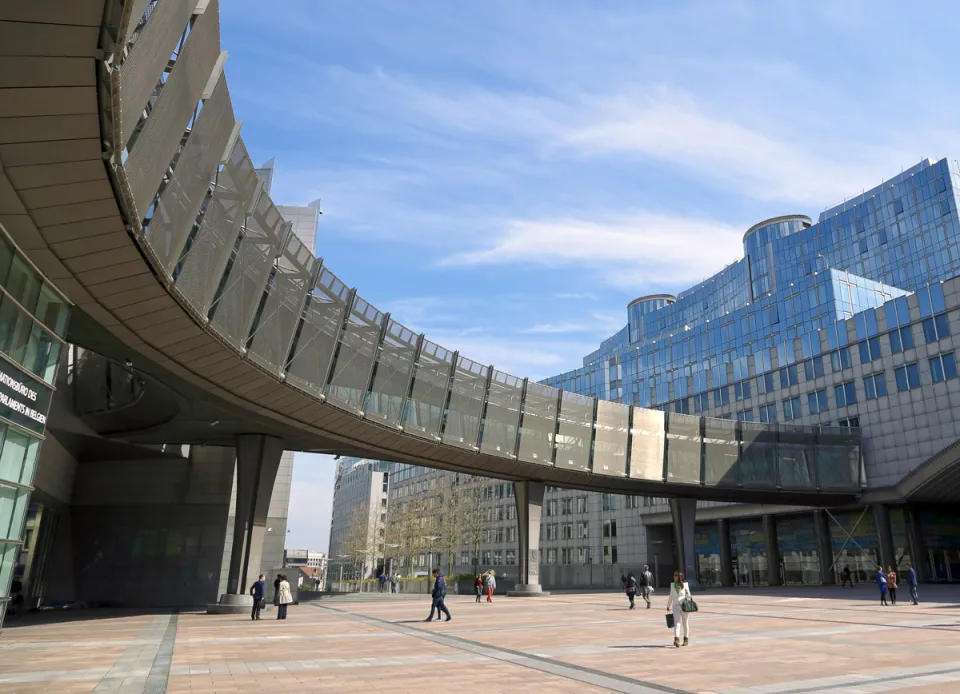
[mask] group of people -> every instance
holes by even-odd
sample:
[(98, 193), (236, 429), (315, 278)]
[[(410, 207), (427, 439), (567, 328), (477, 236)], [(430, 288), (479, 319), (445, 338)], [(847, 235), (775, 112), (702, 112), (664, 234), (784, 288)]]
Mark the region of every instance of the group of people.
[(629, 601), (629, 610), (635, 609), (635, 596), (640, 593), (648, 609), (651, 607), (650, 595), (653, 591), (653, 578), (648, 565), (644, 565), (643, 570), (639, 579), (631, 572), (626, 577), (622, 577), (621, 580), (624, 584)]
[(378, 577), (380, 593), (386, 592), (386, 585), (388, 581), (390, 584), (390, 593), (397, 593), (398, 591), (399, 576), (394, 572), (388, 576), (382, 571)]
[[(882, 567), (878, 567), (875, 575), (875, 579), (880, 592), (880, 599), (881, 605), (897, 605), (897, 572), (891, 567), (887, 567), (886, 572)], [(917, 574), (909, 561), (906, 565), (906, 580), (910, 595), (912, 605), (918, 605)], [(890, 598), (890, 603), (886, 602), (888, 594)]]
[(491, 569), (485, 573), (477, 575), (474, 584), (475, 590), (476, 602), (480, 603), (483, 595), (486, 594), (486, 602), (492, 602), (493, 595), (496, 589), (496, 578), (494, 570)]
[[(278, 574), (274, 582), (274, 596), (273, 603), (278, 607), (277, 618), (284, 621), (287, 617), (287, 611), (288, 605), (294, 602), (291, 586), (285, 574)], [(251, 620), (261, 620), (261, 611), (265, 605), (265, 577), (262, 573), (252, 585), (249, 592), (253, 599), (253, 604), (251, 616)]]

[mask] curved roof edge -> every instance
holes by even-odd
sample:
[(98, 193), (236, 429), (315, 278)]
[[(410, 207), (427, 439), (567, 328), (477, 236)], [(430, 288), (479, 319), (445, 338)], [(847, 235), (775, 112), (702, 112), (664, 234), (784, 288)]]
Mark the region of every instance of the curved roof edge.
[(628, 303), (628, 308), (639, 303), (650, 300), (663, 299), (668, 299), (676, 303), (677, 297), (671, 294), (662, 293), (660, 294), (652, 294), (639, 297)]
[(757, 230), (764, 227), (772, 224), (790, 220), (794, 220), (798, 219), (807, 222), (809, 226), (813, 226), (813, 219), (807, 215), (799, 214), (789, 214), (774, 217), (764, 220), (750, 227), (744, 234), (742, 241), (745, 242), (748, 237)]

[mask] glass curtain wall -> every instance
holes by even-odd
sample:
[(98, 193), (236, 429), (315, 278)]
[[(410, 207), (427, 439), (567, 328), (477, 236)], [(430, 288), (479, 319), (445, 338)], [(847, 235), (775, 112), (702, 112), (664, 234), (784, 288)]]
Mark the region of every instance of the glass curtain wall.
[(36, 463), (43, 435), (69, 312), (68, 303), (31, 265), (4, 236), (0, 234), (0, 372), (0, 627), (10, 606), (14, 571), (23, 550), (23, 528), (33, 482)]

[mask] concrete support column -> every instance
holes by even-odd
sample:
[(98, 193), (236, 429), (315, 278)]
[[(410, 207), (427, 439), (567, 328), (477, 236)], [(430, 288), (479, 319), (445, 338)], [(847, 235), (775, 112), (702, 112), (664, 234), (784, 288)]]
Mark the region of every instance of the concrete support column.
[(832, 566), (834, 560), (831, 534), (829, 525), (830, 521), (825, 511), (821, 510), (813, 511), (820, 567), (821, 585), (836, 585), (836, 572)]
[(779, 586), (783, 584), (781, 572), (781, 560), (776, 525), (776, 521), (773, 515), (768, 514), (763, 516), (763, 527), (764, 531), (768, 565), (768, 584), (772, 586)]
[(889, 566), (892, 567), (896, 564), (896, 553), (893, 541), (891, 525), (887, 506), (883, 504), (874, 504), (872, 507), (875, 525), (878, 537), (878, 542), (880, 553), (880, 561), (884, 570)]
[(227, 586), (228, 594), (239, 595), (245, 594), (245, 588), (250, 581), (249, 568), (256, 572), (259, 568), (263, 537), (270, 499), (283, 449), (283, 442), (279, 439), (263, 435), (239, 435), (237, 439), (236, 479), (237, 483), (236, 513)]
[(920, 523), (914, 510), (910, 509), (906, 511), (906, 519), (910, 553), (911, 563), (917, 575), (918, 582), (930, 582), (933, 578), (930, 574), (928, 563), (928, 557)]
[(673, 523), (674, 540), (676, 551), (676, 567), (683, 571), (685, 578), (692, 588), (698, 587), (698, 580), (694, 540), (694, 536), (696, 509), (696, 499), (682, 498), (671, 498), (669, 501)]
[(539, 579), (540, 554), (539, 547), (541, 519), (545, 485), (541, 482), (526, 480), (513, 483), (517, 513), (519, 552), (519, 572), (517, 585), (510, 595), (531, 595), (544, 594)]
[(728, 519), (720, 519), (717, 521), (718, 527), (719, 547), (720, 559), (720, 579), (722, 587), (732, 587), (734, 583), (731, 542)]

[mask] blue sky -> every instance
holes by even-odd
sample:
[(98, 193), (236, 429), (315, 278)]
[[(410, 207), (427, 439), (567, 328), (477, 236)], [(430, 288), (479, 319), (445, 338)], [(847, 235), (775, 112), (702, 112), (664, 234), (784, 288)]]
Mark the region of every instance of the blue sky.
[[(257, 163), (277, 157), (273, 196), (280, 205), (323, 199), (317, 253), (364, 298), (443, 345), (517, 375), (539, 378), (577, 367), (582, 356), (625, 323), (625, 305), (637, 295), (684, 289), (741, 256), (744, 229), (769, 216), (797, 212), (813, 215), (927, 157), (960, 157), (959, 78), (952, 55), (960, 17), (948, 2), (915, 5), (878, 1), (781, 2), (502, 0), (473, 3), (410, 0), (351, 2), (232, 0), (221, 8), (230, 89), (246, 143)], [(299, 457), (291, 506), (290, 545), (326, 548), (332, 464), (321, 457)]]

